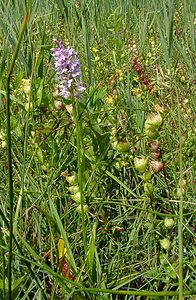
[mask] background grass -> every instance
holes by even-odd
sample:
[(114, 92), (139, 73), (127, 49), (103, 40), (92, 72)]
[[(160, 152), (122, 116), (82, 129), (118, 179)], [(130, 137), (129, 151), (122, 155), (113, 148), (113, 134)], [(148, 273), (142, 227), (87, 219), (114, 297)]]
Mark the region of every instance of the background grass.
[[(24, 15), (28, 10), (29, 18), (18, 54), (10, 84), (13, 185), (14, 189), (13, 208), (13, 227), (14, 233), (12, 267), (12, 299), (140, 299), (157, 298), (162, 290), (166, 299), (176, 299), (175, 293), (182, 299), (183, 290), (194, 295), (196, 278), (194, 172), (195, 96), (195, 54), (196, 5), (194, 0), (174, 1), (117, 1), (113, 0), (59, 1), (16, 1), (0, 2), (0, 95), (1, 99), (0, 138), (1, 142), (0, 187), (1, 228), (0, 241), (1, 260), (0, 297), (4, 299), (8, 298), (8, 264), (10, 207), (8, 195), (5, 104), (7, 71), (15, 49)], [(75, 128), (72, 115), (65, 107), (69, 103), (57, 96), (54, 65), (50, 50), (54, 45), (53, 40), (54, 36), (75, 49), (81, 63), (83, 79), (86, 89), (78, 109), (82, 126), (84, 154), (83, 193), (89, 209), (82, 228), (81, 214), (77, 210), (78, 204), (73, 200), (69, 182), (64, 178), (78, 173), (78, 157)], [(145, 180), (135, 167), (134, 157), (146, 156), (152, 162), (151, 138), (146, 135), (145, 122), (149, 113), (161, 111), (163, 122), (156, 139), (161, 142), (161, 158), (156, 160), (165, 162), (162, 172), (153, 173), (148, 183), (153, 184), (153, 191), (149, 193), (145, 187)], [(74, 281), (62, 275), (58, 260), (59, 252), (58, 244), (60, 237), (64, 240), (69, 257), (68, 264), (74, 275)], [(153, 89), (150, 93), (131, 64), (132, 59), (138, 59)], [(113, 141), (129, 143), (130, 149), (125, 153), (114, 147)], [(21, 79), (30, 79), (30, 92), (25, 94)], [(160, 243), (166, 237), (171, 243), (169, 249), (164, 249)], [(165, 226), (165, 218), (172, 218), (174, 222), (172, 229)], [(63, 101), (63, 109), (57, 110), (54, 101)], [(84, 231), (87, 238), (87, 250), (84, 249)]]

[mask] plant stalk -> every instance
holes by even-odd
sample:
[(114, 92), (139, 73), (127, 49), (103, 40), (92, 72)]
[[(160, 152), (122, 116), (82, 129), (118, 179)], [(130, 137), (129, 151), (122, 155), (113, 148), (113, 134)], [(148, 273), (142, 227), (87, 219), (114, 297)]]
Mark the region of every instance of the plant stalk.
[(26, 13), (24, 17), (23, 23), (22, 23), (18, 39), (11, 63), (8, 72), (6, 79), (6, 129), (7, 149), (8, 171), (8, 180), (9, 202), (10, 215), (9, 220), (9, 246), (8, 267), (8, 283), (9, 299), (11, 300), (12, 298), (12, 259), (13, 237), (13, 203), (14, 199), (13, 186), (12, 162), (11, 151), (11, 136), (10, 115), (10, 83), (13, 70), (20, 46), (24, 31), (26, 27), (28, 20), (28, 14)]
[(84, 157), (83, 145), (82, 138), (82, 133), (81, 122), (79, 118), (78, 105), (74, 98), (72, 102), (73, 104), (73, 117), (76, 128), (77, 149), (78, 161), (78, 177), (79, 189), (81, 197), (81, 202), (80, 200), (81, 208), (82, 228), (81, 227), (82, 233), (84, 248), (85, 253), (87, 253), (87, 243), (86, 232), (86, 228), (85, 224), (86, 220), (84, 208), (85, 201), (84, 200), (83, 185)]
[(179, 132), (178, 130), (179, 136), (179, 158), (180, 178), (180, 183), (179, 181), (180, 189), (179, 209), (178, 232), (178, 236), (179, 250), (179, 300), (183, 300), (183, 197), (183, 188), (182, 184), (183, 176), (183, 163), (182, 144), (182, 133), (181, 122), (180, 107), (178, 102), (178, 118)]

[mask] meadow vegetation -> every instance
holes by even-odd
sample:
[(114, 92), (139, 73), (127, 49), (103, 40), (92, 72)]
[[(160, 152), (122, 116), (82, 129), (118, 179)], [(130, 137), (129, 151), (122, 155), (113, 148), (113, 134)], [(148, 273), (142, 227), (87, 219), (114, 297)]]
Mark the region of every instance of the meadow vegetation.
[[(192, 0), (69, 0), (32, 1), (0, 0), (0, 209), (0, 299), (160, 299), (195, 299), (196, 289), (196, 226), (194, 190), (195, 186), (194, 169), (196, 70), (196, 2)], [(60, 40), (65, 49), (74, 48), (80, 67), (77, 75), (82, 86), (80, 96), (75, 95), (73, 82), (66, 95), (57, 79), (56, 53)]]

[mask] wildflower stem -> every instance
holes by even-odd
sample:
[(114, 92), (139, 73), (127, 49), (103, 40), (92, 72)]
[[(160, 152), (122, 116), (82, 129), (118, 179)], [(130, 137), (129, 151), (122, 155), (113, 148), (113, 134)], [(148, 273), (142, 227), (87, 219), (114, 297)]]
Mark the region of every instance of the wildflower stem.
[(28, 14), (26, 14), (22, 23), (18, 39), (16, 46), (10, 66), (8, 70), (8, 72), (6, 80), (6, 123), (7, 121), (6, 127), (7, 147), (8, 169), (8, 176), (9, 204), (10, 213), (9, 222), (9, 246), (8, 267), (8, 283), (9, 299), (11, 300), (12, 298), (12, 258), (13, 236), (13, 200), (14, 196), (13, 189), (12, 163), (11, 150), (11, 136), (10, 115), (10, 85), (11, 77), (20, 46), (23, 34), (27, 24), (28, 18)]
[[(181, 118), (179, 102), (177, 106), (178, 108), (178, 121), (179, 125), (178, 129), (179, 139), (179, 157), (180, 177), (180, 192), (179, 211), (178, 230), (179, 253), (179, 300), (182, 300), (183, 298), (183, 199), (183, 189), (182, 185), (183, 175), (183, 162), (182, 143), (182, 137)], [(177, 95), (177, 100), (178, 98), (178, 93), (176, 93)]]
[(84, 204), (85, 202), (83, 190), (83, 181), (84, 161), (83, 146), (82, 137), (82, 132), (81, 123), (79, 118), (78, 107), (78, 102), (76, 101), (72, 98), (73, 106), (73, 115), (74, 121), (76, 128), (77, 149), (78, 161), (78, 177), (79, 189), (81, 197), (81, 203), (80, 201), (81, 207), (82, 229), (82, 233), (84, 248), (85, 254), (87, 250), (86, 228), (85, 223), (85, 217)]

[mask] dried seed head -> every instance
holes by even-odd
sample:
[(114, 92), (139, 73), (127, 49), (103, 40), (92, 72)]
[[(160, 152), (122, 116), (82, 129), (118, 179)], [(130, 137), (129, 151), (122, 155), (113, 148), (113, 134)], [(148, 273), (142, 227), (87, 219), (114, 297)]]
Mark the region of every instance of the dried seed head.
[(161, 142), (159, 141), (152, 141), (151, 143), (150, 141), (150, 146), (152, 151), (156, 151), (160, 148)]
[(164, 167), (164, 166), (163, 162), (157, 161), (155, 160), (150, 162), (150, 166), (154, 173), (158, 173), (162, 171)]
[(161, 151), (159, 150), (155, 150), (157, 151), (153, 151), (151, 154), (152, 158), (157, 159), (161, 157), (162, 155), (161, 156)]

